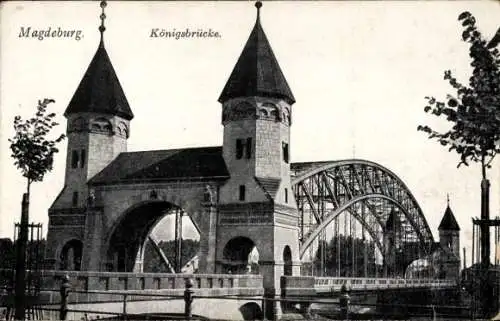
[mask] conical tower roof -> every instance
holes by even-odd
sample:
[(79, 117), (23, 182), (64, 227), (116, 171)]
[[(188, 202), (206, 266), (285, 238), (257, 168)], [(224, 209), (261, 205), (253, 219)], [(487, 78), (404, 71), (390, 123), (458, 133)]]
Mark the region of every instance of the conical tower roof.
[(291, 104), (295, 103), (295, 99), (291, 91), (268, 41), (260, 22), (260, 11), (261, 3), (257, 1), (256, 6), (258, 11), (255, 25), (235, 66), (218, 100), (221, 104), (232, 98), (254, 96), (280, 98)]
[(439, 225), (438, 230), (455, 230), (459, 232), (460, 228), (450, 207), (449, 204), (448, 204), (442, 219)]
[(105, 29), (104, 24), (105, 17), (104, 13), (105, 1), (100, 4), (104, 11), (101, 15), (102, 24), (99, 29), (101, 32), (101, 40), (99, 46), (65, 112), (65, 116), (75, 113), (86, 112), (93, 112), (116, 115), (124, 118), (130, 120), (134, 117), (119, 81), (105, 48), (103, 38), (103, 33)]

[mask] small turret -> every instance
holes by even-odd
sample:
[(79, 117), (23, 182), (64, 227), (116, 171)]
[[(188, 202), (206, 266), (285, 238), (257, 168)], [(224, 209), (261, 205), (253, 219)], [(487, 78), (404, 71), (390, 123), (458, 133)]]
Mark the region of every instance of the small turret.
[(452, 211), (449, 202), (449, 197), (447, 201), (447, 206), (444, 213), (443, 217), (440, 223), (438, 228), (439, 232), (439, 236), (441, 247), (450, 249), (453, 254), (460, 256), (460, 251), (459, 236), (460, 228)]
[(447, 198), (447, 206), (438, 228), (439, 232), (440, 253), (439, 257), (440, 275), (442, 278), (453, 279), (458, 278), (460, 269), (460, 228), (450, 206), (449, 196)]

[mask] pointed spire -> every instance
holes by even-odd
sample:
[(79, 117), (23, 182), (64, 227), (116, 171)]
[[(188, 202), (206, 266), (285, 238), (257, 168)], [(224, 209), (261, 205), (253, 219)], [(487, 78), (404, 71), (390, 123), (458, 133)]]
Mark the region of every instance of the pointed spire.
[(115, 115), (130, 120), (134, 117), (127, 100), (103, 43), (103, 34), (106, 29), (104, 23), (106, 17), (104, 10), (107, 5), (106, 1), (101, 1), (100, 5), (102, 12), (100, 16), (101, 22), (99, 30), (101, 36), (99, 45), (97, 50), (69, 104), (64, 114), (66, 116), (74, 113), (87, 112), (92, 112)]
[(257, 9), (257, 22), (260, 23), (260, 8), (262, 7), (262, 3), (261, 1), (257, 1), (255, 4), (255, 6)]
[(254, 5), (257, 9), (257, 15), (255, 25), (235, 66), (218, 100), (221, 104), (232, 98), (241, 97), (256, 96), (278, 98), (285, 100), (290, 104), (294, 103), (295, 99), (281, 70), (261, 25), (260, 20), (260, 11), (263, 4), (259, 1)]
[(441, 221), (439, 225), (438, 230), (455, 230), (459, 231), (460, 229), (453, 212), (450, 207), (449, 193), (448, 195), (447, 193), (447, 206), (445, 212)]
[(100, 24), (99, 29), (101, 36), (101, 40), (100, 44), (104, 45), (103, 44), (103, 38), (104, 32), (106, 29), (104, 24), (105, 18), (106, 20), (105, 9), (108, 3), (105, 1), (101, 1), (100, 6), (102, 8), (102, 12), (100, 16), (101, 22), (101, 26)]

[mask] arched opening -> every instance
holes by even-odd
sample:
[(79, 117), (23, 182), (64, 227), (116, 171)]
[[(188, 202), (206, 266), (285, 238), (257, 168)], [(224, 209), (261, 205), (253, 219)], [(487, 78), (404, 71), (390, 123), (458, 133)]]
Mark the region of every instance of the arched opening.
[(68, 270), (79, 271), (81, 268), (81, 264), (83, 244), (80, 240), (72, 239), (65, 244), (62, 249), (60, 255), (60, 270)]
[(410, 263), (408, 267), (406, 269), (404, 276), (406, 278), (425, 278), (434, 277), (434, 268), (432, 262), (427, 258), (421, 258), (423, 259), (418, 259)]
[(248, 302), (239, 308), (240, 311), (242, 316), (243, 320), (262, 320), (263, 318), (263, 314), (262, 310), (259, 305), (255, 302)]
[[(131, 272), (163, 272), (172, 273), (189, 272), (193, 273), (197, 271), (192, 267), (197, 266), (196, 255), (199, 249), (199, 235), (193, 225), (189, 216), (181, 208), (171, 203), (153, 199), (133, 208), (125, 213), (117, 225), (109, 238), (107, 256), (104, 269), (108, 271)], [(182, 268), (189, 263), (189, 269)], [(182, 224), (182, 222), (189, 222), (189, 224)], [(195, 234), (196, 241), (192, 239)]]
[(110, 134), (112, 131), (112, 125), (110, 121), (108, 119), (100, 117), (101, 118), (94, 119), (91, 123), (91, 130), (93, 131)]
[(283, 253), (284, 271), (284, 275), (287, 276), (291, 276), (292, 274), (292, 255), (290, 247), (288, 246), (289, 245), (285, 246)]
[(241, 102), (233, 108), (233, 115), (237, 118), (235, 119), (250, 118), (255, 118), (256, 114), (256, 110), (254, 106), (251, 104), (247, 102)]
[(236, 237), (229, 241), (224, 248), (223, 253), (223, 273), (240, 274), (259, 274), (259, 267), (258, 263), (259, 259), (259, 254), (254, 242), (250, 239), (246, 237)]

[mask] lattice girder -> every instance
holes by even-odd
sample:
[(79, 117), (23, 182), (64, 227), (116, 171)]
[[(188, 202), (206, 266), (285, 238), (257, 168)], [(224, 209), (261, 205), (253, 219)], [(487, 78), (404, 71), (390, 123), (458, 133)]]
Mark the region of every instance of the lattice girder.
[[(300, 219), (301, 257), (319, 234), (335, 219), (342, 213), (346, 211), (358, 221), (370, 235), (376, 246), (381, 250), (383, 242), (383, 235), (382, 230), (391, 211), (395, 212), (401, 225), (400, 229), (406, 240), (418, 241), (423, 253), (428, 253), (433, 243), (433, 237), (427, 222), (420, 207), (404, 182), (388, 169), (373, 162), (361, 160), (345, 160), (341, 161), (312, 163), (296, 163), (291, 166), (293, 172), (292, 183), (294, 194), (299, 210)], [(363, 209), (363, 216), (359, 213), (359, 209)], [(310, 214), (311, 220), (306, 219)]]

